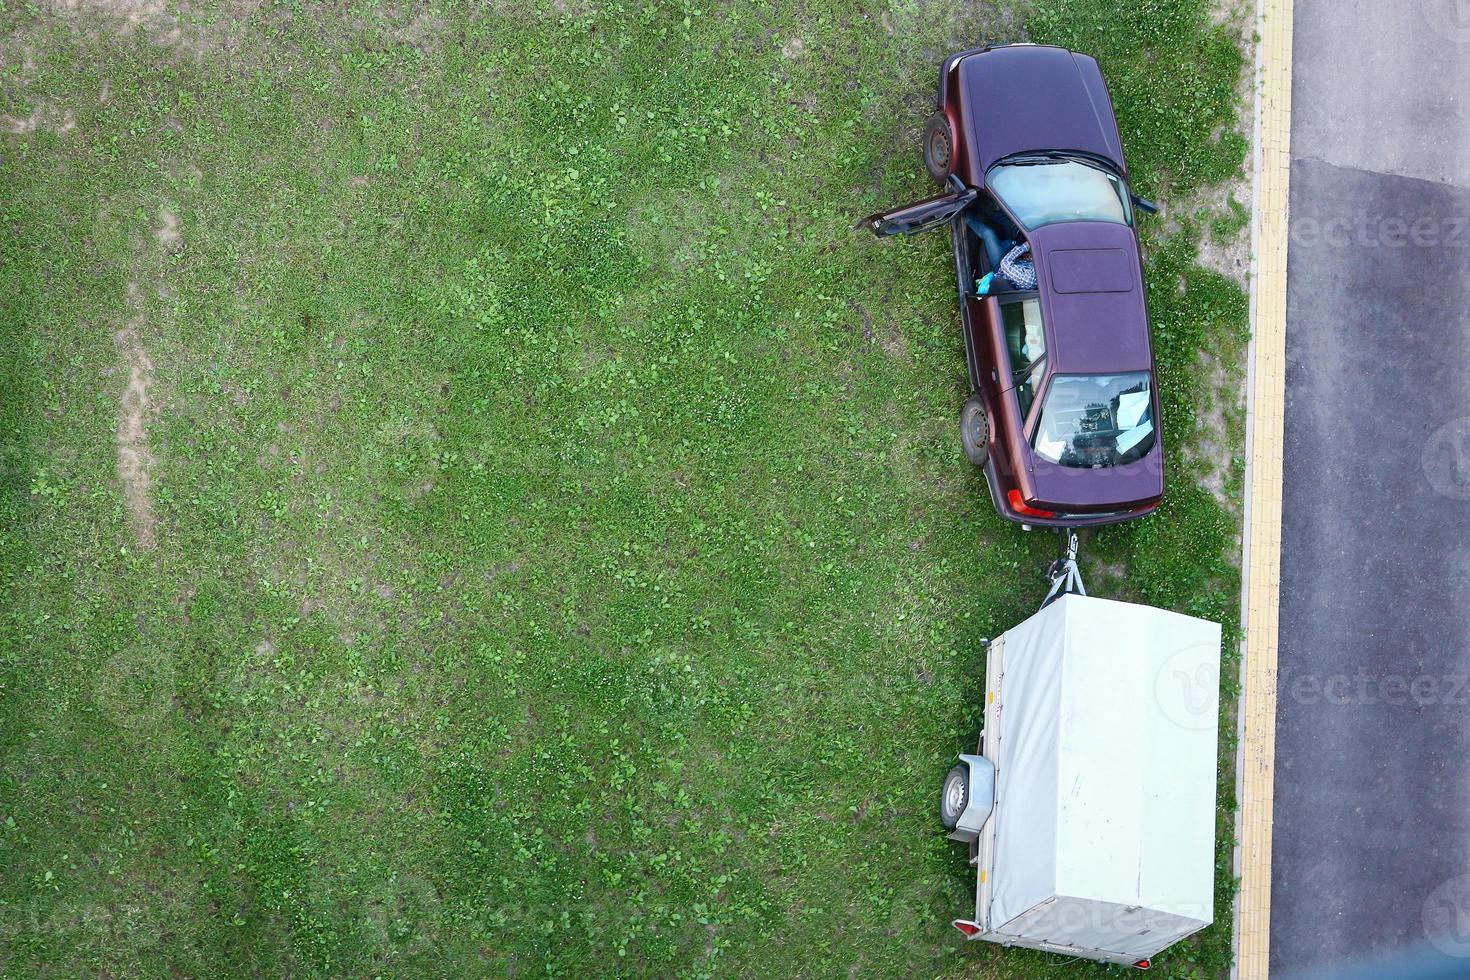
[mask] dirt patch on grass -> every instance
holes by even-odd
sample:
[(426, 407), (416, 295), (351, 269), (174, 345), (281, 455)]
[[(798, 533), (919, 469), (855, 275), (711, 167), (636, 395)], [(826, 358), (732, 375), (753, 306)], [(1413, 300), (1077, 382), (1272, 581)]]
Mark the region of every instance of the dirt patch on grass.
[(158, 242), (168, 248), (175, 248), (182, 244), (179, 218), (170, 210), (166, 208), (161, 211), (160, 218), (160, 225), (155, 231), (155, 237)]
[[(147, 430), (148, 422), (156, 407), (151, 392), (154, 382), (154, 365), (141, 337), (144, 322), (142, 292), (137, 282), (129, 281), (126, 295), (127, 323), (114, 333), (114, 341), (127, 369), (127, 380), (120, 401), (116, 435), (118, 476), (122, 485), (134, 538), (139, 548), (150, 549), (155, 545), (157, 523), (152, 504), (152, 472), (154, 461)], [(157, 225), (153, 229), (153, 239), (167, 251), (177, 250), (183, 243), (180, 220), (170, 207), (160, 209)], [(139, 269), (146, 267), (150, 250), (140, 242), (135, 247)], [(158, 295), (165, 298), (173, 294), (165, 282), (157, 283)]]
[(624, 234), (630, 248), (651, 267), (673, 273), (682, 273), (696, 266), (702, 261), (709, 235), (709, 220), (702, 195), (683, 188), (659, 188), (631, 203), (625, 219)]
[(51, 0), (50, 6), (60, 14), (75, 14), (83, 12), (95, 12), (115, 19), (126, 26), (133, 27), (169, 15), (168, 5), (162, 0)]
[(33, 112), (28, 116), (20, 117), (9, 115), (0, 115), (0, 128), (13, 135), (24, 135), (35, 131), (39, 124), (41, 115), (39, 110)]
[(38, 108), (26, 116), (0, 115), (0, 128), (12, 135), (25, 135), (40, 131), (48, 131), (63, 135), (76, 128), (76, 120), (74, 112), (70, 109)]
[(88, 38), (101, 38), (114, 33), (143, 35), (156, 44), (196, 56), (200, 56), (238, 47), (246, 35), (245, 21), (261, 6), (261, 0), (228, 0), (197, 15), (187, 6), (176, 5), (166, 0), (44, 0), (44, 6), (62, 21)]
[[(147, 434), (147, 420), (151, 410), (149, 391), (152, 384), (153, 364), (139, 337), (138, 323), (135, 319), (114, 334), (114, 340), (128, 367), (128, 380), (121, 399), (117, 429), (117, 467), (135, 539), (139, 547), (147, 549), (155, 545), (156, 521), (152, 506), (151, 477), (153, 462)], [(137, 287), (130, 283), (128, 300), (131, 306), (137, 307), (139, 300)]]
[(1194, 451), (1200, 464), (1200, 483), (1229, 513), (1238, 514), (1240, 509), (1237, 501), (1232, 500), (1227, 488), (1235, 457), (1228, 418), (1230, 414), (1240, 412), (1244, 393), (1236, 376), (1222, 363), (1208, 352), (1201, 355), (1201, 372), (1208, 377), (1208, 394), (1198, 421), (1200, 437)]
[(145, 641), (141, 640), (121, 649), (112, 657), (99, 663), (93, 677), (93, 700), (110, 721), (122, 730), (144, 733), (158, 730), (173, 709), (178, 692), (176, 675), (170, 658)]
[[(1250, 261), (1249, 207), (1252, 191), (1248, 165), (1230, 181), (1202, 188), (1173, 208), (1181, 219), (1194, 221), (1200, 230), (1197, 264), (1239, 284), (1244, 289), (1249, 289)], [(1222, 363), (1211, 351), (1202, 352), (1198, 371), (1207, 379), (1197, 421), (1199, 437), (1191, 452), (1199, 466), (1199, 482), (1226, 511), (1239, 516), (1239, 502), (1233, 499), (1229, 485), (1236, 458), (1230, 420), (1243, 411), (1244, 369), (1242, 365)], [(1215, 0), (1210, 9), (1212, 23), (1229, 31), (1243, 48), (1249, 48), (1255, 8), (1239, 0)], [(1235, 132), (1249, 142), (1253, 133), (1252, 73), (1243, 71), (1236, 85), (1237, 114)]]
[(164, 43), (176, 43), (182, 39), (177, 19), (163, 0), (50, 0), (47, 4), (51, 11), (70, 26), (91, 32), (119, 31), (126, 34), (142, 30), (155, 40)]
[(1250, 183), (1248, 178), (1242, 177), (1223, 185), (1206, 189), (1184, 205), (1209, 218), (1204, 225), (1198, 248), (1197, 261), (1203, 267), (1219, 273), (1236, 282), (1244, 288), (1248, 287), (1251, 254), (1249, 235), (1242, 232), (1231, 212), (1245, 206), (1250, 199)]
[[(1232, 180), (1204, 189), (1190, 201), (1182, 202), (1180, 213), (1201, 211), (1213, 218), (1205, 223), (1198, 253), (1198, 264), (1228, 277), (1248, 288), (1250, 261), (1250, 237), (1248, 229), (1248, 210), (1252, 195), (1251, 177), (1248, 158), (1246, 167)], [(1241, 47), (1249, 50), (1253, 27), (1254, 6), (1237, 0), (1216, 0), (1211, 10), (1212, 22), (1232, 33)], [(1237, 114), (1235, 132), (1249, 144), (1254, 132), (1253, 73), (1247, 70), (1242, 72), (1236, 86)]]
[(886, 324), (884, 329), (879, 332), (876, 342), (880, 349), (889, 356), (896, 359), (907, 360), (911, 357), (911, 352), (909, 342), (900, 325), (890, 320)]
[(402, 27), (393, 33), (396, 39), (425, 51), (438, 51), (447, 32), (447, 20), (429, 11), (419, 11)]

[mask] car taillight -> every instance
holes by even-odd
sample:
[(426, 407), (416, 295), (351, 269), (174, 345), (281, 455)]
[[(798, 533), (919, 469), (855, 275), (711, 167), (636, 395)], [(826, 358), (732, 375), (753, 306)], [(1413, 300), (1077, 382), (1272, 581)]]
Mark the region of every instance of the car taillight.
[(975, 921), (957, 919), (952, 921), (952, 925), (960, 931), (967, 937), (972, 937), (978, 934), (982, 931), (980, 927)]
[(1014, 510), (1025, 516), (1044, 518), (1054, 518), (1056, 513), (1031, 507), (1024, 503), (1019, 489), (1011, 489), (1007, 496), (1008, 501)]
[(1136, 969), (1145, 970), (1149, 970), (1151, 967), (1151, 961), (1148, 959), (1143, 959), (1134, 963), (1133, 965)]

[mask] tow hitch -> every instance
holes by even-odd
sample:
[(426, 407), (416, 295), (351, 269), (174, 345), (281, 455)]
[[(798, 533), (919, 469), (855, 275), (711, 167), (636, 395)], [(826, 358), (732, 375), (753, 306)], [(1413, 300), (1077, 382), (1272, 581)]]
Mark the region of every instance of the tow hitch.
[(1047, 575), (1050, 582), (1050, 590), (1041, 605), (1042, 609), (1061, 596), (1068, 594), (1087, 595), (1077, 562), (1079, 544), (1077, 530), (1069, 528), (1059, 529), (1061, 545), (1060, 554), (1049, 567)]

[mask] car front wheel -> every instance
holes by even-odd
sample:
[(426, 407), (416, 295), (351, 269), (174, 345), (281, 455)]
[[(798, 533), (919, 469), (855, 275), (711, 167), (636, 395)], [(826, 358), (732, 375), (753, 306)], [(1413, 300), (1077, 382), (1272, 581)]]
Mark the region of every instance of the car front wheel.
[(933, 179), (941, 184), (945, 183), (954, 169), (954, 147), (953, 136), (947, 117), (941, 112), (936, 112), (927, 120), (924, 134), (923, 151), (924, 161), (928, 172)]
[(961, 412), (961, 439), (964, 453), (969, 462), (981, 467), (987, 462), (990, 431), (988, 415), (979, 397), (973, 396), (965, 402)]
[(942, 788), (940, 809), (941, 823), (946, 831), (952, 831), (956, 829), (959, 820), (969, 802), (970, 771), (968, 764), (961, 762), (953, 766), (947, 775)]

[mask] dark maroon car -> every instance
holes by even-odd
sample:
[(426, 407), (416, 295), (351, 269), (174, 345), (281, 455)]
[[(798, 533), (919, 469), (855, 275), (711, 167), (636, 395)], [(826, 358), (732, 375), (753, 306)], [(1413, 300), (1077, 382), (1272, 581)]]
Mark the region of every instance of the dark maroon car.
[(1157, 210), (1131, 193), (1112, 104), (1096, 60), (1055, 46), (1014, 45), (961, 52), (947, 59), (941, 71), (937, 111), (925, 126), (924, 157), (931, 175), (950, 189), (944, 194), (860, 221), (880, 237), (948, 227), (952, 236), (971, 393), (961, 412), (961, 439), (970, 461), (983, 466), (996, 507), (1005, 518), (1027, 524), (1077, 527), (1113, 523), (1142, 516), (1158, 506), (1164, 491), (1158, 400), (1135, 221), (1135, 212)]

